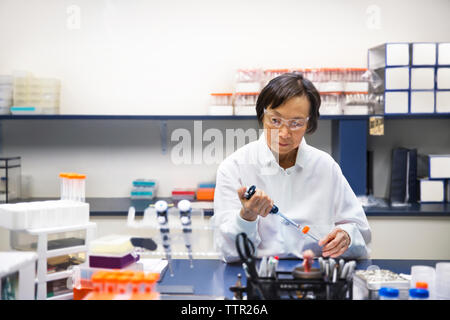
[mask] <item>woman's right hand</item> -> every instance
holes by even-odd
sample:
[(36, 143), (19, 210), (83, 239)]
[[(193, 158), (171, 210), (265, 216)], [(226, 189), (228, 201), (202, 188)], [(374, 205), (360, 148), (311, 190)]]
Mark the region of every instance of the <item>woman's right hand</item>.
[(240, 212), (240, 216), (245, 220), (252, 221), (256, 220), (257, 216), (259, 215), (263, 217), (267, 216), (270, 212), (273, 206), (273, 202), (270, 198), (263, 190), (257, 189), (254, 195), (248, 200), (244, 196), (247, 189), (246, 187), (242, 187), (237, 190), (237, 192), (240, 200), (242, 204), (242, 208)]

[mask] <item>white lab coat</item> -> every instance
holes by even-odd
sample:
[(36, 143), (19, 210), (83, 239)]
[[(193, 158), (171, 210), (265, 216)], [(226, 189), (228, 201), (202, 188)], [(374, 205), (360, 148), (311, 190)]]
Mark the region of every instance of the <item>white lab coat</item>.
[(242, 219), (239, 214), (242, 206), (237, 194), (237, 188), (254, 185), (265, 192), (274, 202), (282, 213), (303, 226), (308, 225), (313, 233), (321, 238), (327, 234), (335, 227), (343, 228), (349, 235), (352, 242), (342, 258), (368, 258), (370, 253), (371, 231), (362, 206), (343, 175), (339, 166), (330, 155), (307, 144), (304, 137), (299, 147), (295, 165), (285, 170), (281, 168), (267, 144), (265, 136), (263, 133), (259, 139), (244, 146), (225, 159), (218, 168), (214, 201), (214, 215), (211, 221), (215, 227), (214, 236), (214, 246), (217, 251), (221, 252), (226, 263), (239, 260), (235, 244), (236, 235), (241, 232), (245, 232), (255, 245), (257, 257), (277, 255), (281, 257), (292, 256), (301, 257), (304, 250), (311, 249), (318, 257), (321, 253), (321, 249), (314, 240), (304, 235), (292, 226), (287, 226), (279, 216), (271, 214), (265, 217), (260, 216), (252, 222)]

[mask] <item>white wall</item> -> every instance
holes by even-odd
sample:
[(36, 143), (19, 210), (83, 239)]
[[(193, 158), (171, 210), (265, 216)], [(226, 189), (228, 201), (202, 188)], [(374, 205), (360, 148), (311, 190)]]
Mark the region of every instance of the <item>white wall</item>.
[[(0, 39), (3, 47), (0, 53), (0, 74), (9, 73), (16, 69), (32, 71), (35, 75), (57, 77), (62, 80), (62, 93), (61, 112), (79, 114), (202, 114), (207, 111), (208, 95), (211, 91), (232, 90), (234, 73), (237, 68), (366, 66), (367, 48), (389, 41), (449, 41), (449, 19), (450, 4), (447, 0), (421, 1), (353, 1), (347, 0), (297, 1), (291, 0), (269, 1), (160, 0), (156, 1), (126, 0), (1, 0), (0, 5)], [(374, 23), (373, 8), (379, 9), (380, 16), (379, 23)], [(70, 10), (73, 4), (80, 10), (79, 20)]]
[[(62, 79), (61, 114), (206, 114), (210, 92), (232, 90), (235, 70), (239, 68), (366, 66), (367, 48), (386, 42), (450, 41), (449, 0), (427, 1), (293, 1), (210, 1), (158, 1), (118, 0), (114, 1), (62, 0), (0, 0), (0, 74), (7, 74), (17, 70), (28, 70), (41, 77), (56, 77)], [(214, 179), (217, 165), (174, 166), (160, 151), (159, 123), (155, 121), (14, 121), (2, 121), (0, 149), (3, 155), (21, 155), (23, 159), (23, 172), (29, 182), (28, 190), (30, 196), (58, 196), (58, 173), (65, 170), (85, 172), (88, 176), (87, 196), (128, 196), (132, 179), (143, 176), (161, 180), (160, 195), (168, 195), (174, 185), (194, 186), (200, 181)], [(449, 258), (449, 250), (433, 244), (447, 244), (450, 231), (448, 219), (402, 219), (373, 218), (369, 221), (374, 224), (374, 257)], [(395, 144), (398, 131), (378, 139), (369, 139), (369, 145), (384, 151), (376, 155), (375, 168), (389, 168), (388, 147)], [(311, 144), (326, 151), (331, 152), (330, 121), (321, 121), (318, 132), (307, 139)], [(396, 237), (408, 240), (423, 223), (432, 231), (420, 250), (409, 242), (395, 241)], [(244, 128), (257, 127), (253, 121), (223, 122), (206, 121), (203, 127)], [(376, 175), (376, 195), (386, 195), (387, 174)], [(444, 136), (444, 143), (438, 146), (438, 151), (448, 150), (446, 121), (439, 123), (437, 136)], [(169, 133), (180, 127), (192, 129), (191, 121), (169, 121)], [(104, 233), (115, 231), (120, 222), (111, 224), (101, 222), (99, 226)], [(426, 124), (420, 143), (427, 143), (428, 131), (434, 129), (434, 123)], [(73, 8), (80, 10), (79, 29)], [(379, 236), (387, 230), (396, 231), (385, 238)], [(1, 240), (7, 238), (4, 231), (0, 231)]]

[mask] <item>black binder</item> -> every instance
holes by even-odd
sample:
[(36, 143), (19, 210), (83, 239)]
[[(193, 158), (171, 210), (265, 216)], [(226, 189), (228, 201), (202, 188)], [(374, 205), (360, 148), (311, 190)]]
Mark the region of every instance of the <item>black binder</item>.
[(417, 202), (418, 198), (417, 166), (417, 149), (397, 148), (393, 149), (392, 158), (391, 181), (390, 188), (390, 201), (392, 204), (409, 203)]

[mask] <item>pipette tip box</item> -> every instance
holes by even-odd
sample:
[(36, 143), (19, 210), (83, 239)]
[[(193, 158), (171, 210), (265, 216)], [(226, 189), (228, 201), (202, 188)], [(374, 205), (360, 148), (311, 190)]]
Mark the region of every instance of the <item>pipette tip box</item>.
[(121, 257), (111, 256), (101, 256), (89, 255), (89, 266), (93, 268), (101, 268), (118, 269), (122, 269), (138, 261), (139, 261), (139, 255), (130, 253)]

